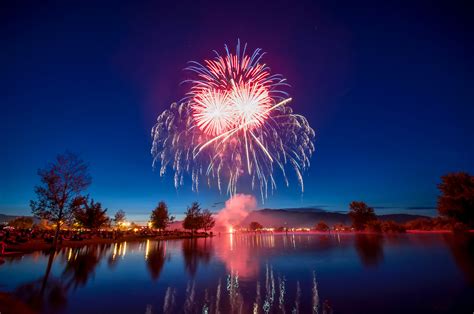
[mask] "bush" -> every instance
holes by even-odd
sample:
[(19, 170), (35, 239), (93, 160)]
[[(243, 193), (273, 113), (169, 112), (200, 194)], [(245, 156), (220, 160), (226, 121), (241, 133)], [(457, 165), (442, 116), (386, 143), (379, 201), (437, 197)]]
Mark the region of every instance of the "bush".
[(382, 222), (378, 220), (374, 220), (367, 222), (365, 225), (365, 230), (371, 232), (375, 232), (379, 233), (382, 232)]
[(419, 218), (408, 222), (403, 226), (408, 230), (422, 230), (426, 231), (439, 230), (445, 230), (460, 231), (469, 229), (467, 225), (456, 220), (452, 218), (446, 217), (436, 217), (431, 219), (427, 218)]
[(321, 221), (315, 226), (315, 229), (316, 231), (325, 232), (329, 231), (330, 228), (329, 227), (325, 222)]
[(346, 226), (343, 224), (337, 224), (335, 225), (334, 225), (333, 229), (336, 231), (352, 231), (352, 228), (348, 226)]
[(387, 233), (402, 233), (406, 231), (405, 227), (404, 226), (393, 221), (383, 221), (381, 225), (382, 232)]
[(432, 219), (424, 218), (419, 218), (408, 222), (405, 224), (405, 228), (408, 230), (424, 230), (426, 231), (433, 230), (433, 223)]

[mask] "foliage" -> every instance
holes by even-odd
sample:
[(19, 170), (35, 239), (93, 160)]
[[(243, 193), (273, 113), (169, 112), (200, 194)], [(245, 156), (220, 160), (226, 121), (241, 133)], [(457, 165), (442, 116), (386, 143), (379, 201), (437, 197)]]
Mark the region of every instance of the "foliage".
[(76, 155), (68, 152), (57, 156), (54, 162), (49, 164), (43, 169), (38, 169), (38, 175), (40, 176), (41, 184), (35, 187), (35, 192), (38, 200), (30, 200), (30, 206), (33, 214), (37, 217), (48, 220), (56, 224), (56, 233), (54, 243), (56, 246), (60, 228), (62, 223), (70, 219), (74, 210), (81, 204), (82, 200), (81, 193), (91, 184), (91, 178), (88, 173), (88, 165)]
[(161, 201), (160, 201), (157, 206), (152, 212), (150, 217), (150, 221), (152, 225), (152, 227), (156, 229), (165, 230), (168, 226), (170, 223), (174, 221), (174, 217), (173, 216), (169, 216), (168, 208), (165, 202)]
[(208, 209), (204, 209), (202, 213), (202, 227), (206, 232), (214, 227), (215, 223), (215, 219), (213, 218), (212, 214)]
[(315, 229), (316, 231), (325, 232), (329, 231), (330, 228), (329, 227), (325, 222), (321, 221), (315, 226)]
[[(365, 225), (365, 230), (371, 232), (379, 233), (382, 232), (382, 222), (378, 220), (369, 220)], [(355, 228), (357, 229), (355, 230), (361, 230), (359, 229)]]
[(122, 210), (118, 210), (115, 214), (113, 219), (115, 226), (121, 226), (126, 220), (126, 216), (124, 211)]
[(351, 227), (347, 226), (346, 226), (343, 224), (335, 224), (333, 228), (334, 228), (335, 231), (351, 231)]
[(438, 211), (441, 216), (452, 218), (459, 222), (463, 223), (470, 227), (474, 227), (474, 177), (464, 172), (457, 173), (451, 173), (441, 177), (442, 182), (438, 186), (441, 194), (438, 198)]
[(45, 219), (41, 219), (38, 223), (34, 225), (35, 230), (36, 229), (43, 230), (52, 230), (53, 228), (53, 227), (49, 222), (49, 221)]
[(460, 231), (468, 229), (468, 226), (460, 222), (453, 218), (441, 217), (436, 217), (434, 218), (420, 218), (407, 222), (404, 226), (406, 230), (421, 230), (425, 231), (438, 230), (447, 230)]
[(385, 233), (404, 233), (406, 230), (404, 226), (393, 221), (383, 221), (381, 224), (381, 231)]
[(18, 217), (8, 223), (8, 225), (17, 229), (28, 229), (32, 228), (33, 224), (33, 219), (30, 217)]
[(373, 208), (369, 207), (364, 202), (352, 201), (349, 206), (350, 208), (349, 215), (352, 220), (352, 226), (357, 230), (363, 230), (366, 224), (371, 221), (376, 220), (376, 216), (374, 212)]
[(254, 221), (249, 224), (249, 229), (253, 231), (259, 230), (264, 228), (263, 227), (263, 226), (259, 223)]
[(102, 209), (102, 206), (100, 202), (95, 202), (92, 198), (89, 203), (87, 199), (88, 198), (84, 198), (80, 206), (74, 210), (74, 219), (80, 226), (88, 229), (95, 230), (106, 227), (110, 224), (110, 220), (106, 213), (108, 209)]
[(193, 234), (196, 230), (197, 230), (201, 229), (203, 225), (203, 222), (201, 209), (199, 203), (195, 202), (193, 202), (190, 207), (188, 207), (186, 212), (185, 213), (185, 219), (183, 220), (183, 224), (182, 224), (184, 229), (191, 230)]

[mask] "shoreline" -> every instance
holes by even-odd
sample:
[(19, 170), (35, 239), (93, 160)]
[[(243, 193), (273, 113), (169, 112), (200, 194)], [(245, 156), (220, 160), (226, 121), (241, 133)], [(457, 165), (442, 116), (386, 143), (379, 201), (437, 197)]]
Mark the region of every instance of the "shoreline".
[[(113, 244), (127, 242), (138, 242), (146, 240), (153, 240), (157, 241), (174, 240), (200, 238), (215, 237), (216, 234), (213, 235), (201, 233), (193, 236), (186, 234), (165, 235), (149, 236), (129, 235), (124, 236), (119, 239), (99, 238), (86, 239), (79, 241), (65, 240), (58, 245), (58, 249), (67, 248), (78, 248), (89, 245)], [(447, 234), (454, 233), (450, 230), (407, 230), (403, 233), (382, 233), (362, 231), (358, 232), (351, 231), (345, 232), (320, 232), (316, 231), (302, 232), (256, 232), (246, 232), (240, 234), (305, 234), (328, 235), (346, 235), (367, 234), (376, 235), (413, 234)], [(0, 255), (0, 257), (9, 257), (37, 251), (44, 251), (52, 249), (52, 244), (48, 243), (41, 239), (31, 240), (25, 243), (17, 244), (7, 244), (4, 255)], [(474, 233), (474, 230), (467, 230), (466, 233)]]
[[(101, 238), (86, 239), (78, 241), (68, 240), (64, 240), (59, 244), (57, 249), (59, 250), (63, 248), (78, 248), (89, 245), (94, 245), (111, 244), (127, 242), (138, 242), (148, 240), (157, 240), (155, 241), (171, 240), (188, 239), (214, 237), (213, 235), (207, 234), (196, 234), (193, 236), (185, 234), (178, 234), (174, 235), (168, 235), (146, 236), (131, 235), (123, 236), (119, 239)], [(25, 243), (17, 244), (7, 244), (4, 255), (0, 255), (0, 257), (6, 257), (39, 251), (53, 250), (53, 243), (48, 243), (41, 239), (36, 240), (31, 240)]]

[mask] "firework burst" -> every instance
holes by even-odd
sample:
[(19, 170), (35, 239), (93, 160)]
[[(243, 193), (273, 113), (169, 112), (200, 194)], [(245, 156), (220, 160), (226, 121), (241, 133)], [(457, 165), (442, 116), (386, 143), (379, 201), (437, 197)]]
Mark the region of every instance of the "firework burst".
[(201, 180), (205, 180), (209, 186), (216, 184), (220, 191), (224, 189), (233, 196), (237, 191), (237, 185), (242, 175), (251, 177), (252, 189), (257, 186), (264, 200), (268, 195), (268, 191), (276, 188), (274, 173), (275, 167), (280, 170), (287, 186), (286, 165), (294, 169), (303, 192), (303, 183), (302, 172), (310, 166), (309, 160), (314, 150), (314, 131), (309, 125), (305, 117), (293, 113), (288, 104), (292, 99), (281, 88), (288, 85), (282, 75), (272, 75), (269, 68), (261, 61), (264, 54), (259, 48), (250, 55), (246, 55), (246, 44), (242, 50), (238, 42), (235, 53), (231, 53), (225, 45), (226, 55), (222, 56), (217, 53), (214, 60), (205, 60), (203, 64), (192, 62), (186, 69), (194, 73), (194, 78), (186, 81), (190, 86), (190, 90), (180, 104), (173, 104), (158, 117), (156, 125), (152, 129), (153, 144), (151, 152), (154, 158), (153, 164), (160, 163), (160, 174), (164, 175), (168, 168), (173, 169), (176, 188), (183, 185), (186, 173), (191, 176), (193, 190), (197, 190)]

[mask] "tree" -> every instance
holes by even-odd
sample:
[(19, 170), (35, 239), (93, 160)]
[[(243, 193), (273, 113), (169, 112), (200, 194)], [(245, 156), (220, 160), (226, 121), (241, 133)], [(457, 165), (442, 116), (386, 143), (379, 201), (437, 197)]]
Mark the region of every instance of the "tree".
[(84, 198), (82, 204), (78, 208), (74, 209), (74, 217), (76, 221), (81, 226), (88, 229), (95, 230), (108, 226), (110, 222), (110, 220), (106, 213), (108, 209), (102, 209), (102, 206), (100, 202), (95, 202), (92, 198), (89, 203), (87, 199), (88, 198)]
[(8, 225), (17, 229), (28, 229), (32, 228), (33, 224), (33, 219), (30, 217), (18, 217), (8, 223)]
[(406, 231), (405, 227), (403, 225), (399, 224), (394, 221), (385, 221), (381, 223), (381, 231), (385, 233), (402, 233)]
[(49, 221), (45, 219), (41, 219), (34, 227), (37, 229), (42, 230), (52, 230), (53, 228), (53, 227), (49, 222)]
[(365, 230), (369, 232), (377, 233), (381, 233), (382, 231), (382, 222), (378, 220), (374, 219), (376, 220), (371, 220), (366, 223), (365, 226)]
[(213, 218), (212, 214), (208, 209), (204, 209), (202, 213), (202, 227), (206, 232), (210, 230), (214, 227), (215, 223), (215, 219)]
[(438, 198), (438, 211), (441, 216), (453, 218), (459, 222), (466, 224), (470, 227), (474, 227), (474, 177), (464, 172), (457, 173), (451, 173), (441, 177), (441, 182), (438, 186), (439, 191), (440, 189), (441, 194)]
[(263, 229), (263, 227), (260, 223), (253, 221), (249, 224), (249, 229), (253, 231), (260, 230), (258, 229)]
[(118, 210), (115, 214), (113, 220), (116, 227), (119, 227), (125, 222), (126, 218), (125, 212), (122, 210)]
[(322, 221), (320, 221), (315, 227), (316, 232), (317, 231), (324, 232), (330, 231), (328, 230), (330, 229), (328, 225)]
[(160, 200), (157, 207), (152, 211), (150, 219), (151, 224), (153, 228), (161, 230), (165, 230), (168, 226), (170, 223), (174, 221), (174, 217), (169, 215), (168, 208), (165, 202), (161, 201)]
[(53, 244), (56, 249), (61, 226), (64, 222), (70, 219), (73, 211), (80, 205), (83, 199), (81, 194), (91, 184), (91, 178), (88, 173), (88, 165), (76, 155), (69, 152), (57, 156), (54, 162), (49, 164), (43, 169), (37, 170), (41, 180), (41, 184), (35, 187), (35, 192), (37, 196), (37, 201), (30, 201), (30, 206), (34, 215), (39, 218), (46, 219), (55, 224), (56, 228), (55, 236)]
[(352, 226), (357, 230), (363, 230), (366, 224), (370, 221), (376, 220), (376, 216), (374, 212), (373, 208), (369, 207), (364, 202), (352, 201), (349, 206), (350, 208), (349, 215), (352, 220)]
[(187, 210), (185, 213), (185, 219), (184, 219), (182, 224), (184, 229), (191, 230), (192, 234), (197, 230), (201, 229), (203, 225), (202, 222), (202, 218), (201, 209), (199, 203), (195, 202), (193, 202), (191, 206), (187, 208)]

